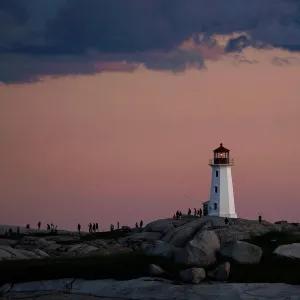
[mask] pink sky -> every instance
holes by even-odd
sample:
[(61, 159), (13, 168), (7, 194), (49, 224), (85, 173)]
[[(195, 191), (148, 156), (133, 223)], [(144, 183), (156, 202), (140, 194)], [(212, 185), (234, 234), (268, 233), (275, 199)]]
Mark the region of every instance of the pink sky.
[[(300, 119), (299, 115), (300, 75), (300, 66), (295, 64), (278, 67), (271, 64), (271, 59), (279, 54), (286, 55), (283, 51), (254, 52), (249, 50), (249, 57), (260, 61), (256, 64), (235, 64), (230, 58), (208, 62), (206, 70), (191, 70), (179, 75), (142, 69), (132, 73), (110, 72), (92, 76), (63, 77), (58, 79), (47, 78), (42, 83), (0, 86), (0, 173), (1, 223), (24, 225), (29, 222), (34, 227), (40, 219), (43, 224), (53, 222), (61, 228), (74, 229), (79, 221), (84, 227), (90, 222), (99, 222), (101, 229), (108, 228), (110, 222), (133, 226), (136, 221), (143, 219), (145, 223), (158, 218), (171, 217), (176, 209), (200, 208), (202, 202), (208, 200), (211, 175), (211, 168), (207, 165), (213, 150), (221, 142), (231, 150), (236, 164), (233, 169), (236, 207), (239, 217), (256, 219), (258, 214), (271, 221), (282, 220), (299, 221), (300, 210), (299, 175), (300, 162), (298, 158)], [(194, 200), (186, 199), (185, 193)]]

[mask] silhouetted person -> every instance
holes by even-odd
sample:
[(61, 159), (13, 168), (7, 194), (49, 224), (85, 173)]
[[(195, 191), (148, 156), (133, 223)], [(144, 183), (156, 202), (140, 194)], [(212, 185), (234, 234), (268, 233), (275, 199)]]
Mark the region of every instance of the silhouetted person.
[(262, 220), (262, 216), (260, 214), (258, 218), (259, 224), (261, 224)]
[(94, 233), (96, 230), (96, 224), (94, 222), (92, 227), (93, 231)]
[(96, 225), (96, 231), (99, 231), (99, 226), (97, 222)]
[(92, 231), (92, 224), (90, 222), (88, 226), (89, 228), (89, 233), (93, 232)]
[(195, 207), (194, 210), (194, 216), (197, 216), (197, 211)]
[(17, 230), (17, 235), (21, 234), (20, 233), (20, 227), (18, 225)]
[(141, 219), (140, 223), (140, 227), (143, 227), (143, 221)]
[(13, 232), (12, 228), (9, 228), (8, 233), (10, 235), (14, 234), (13, 233)]
[(189, 207), (188, 212), (188, 216), (192, 215), (191, 214), (191, 209)]
[(40, 230), (41, 224), (40, 220), (38, 223), (38, 230)]
[(120, 224), (121, 223), (117, 222), (117, 229), (120, 229)]
[(110, 226), (110, 230), (113, 231), (114, 231), (114, 225), (112, 223)]
[(138, 222), (136, 222), (135, 225), (136, 228), (138, 228)]
[(224, 221), (226, 226), (227, 224), (228, 226), (229, 221), (227, 217), (226, 217)]
[(183, 212), (179, 211), (179, 216), (180, 220), (182, 217), (182, 213)]
[(77, 226), (78, 233), (80, 234), (81, 229), (81, 225), (79, 223)]
[(50, 230), (50, 226), (51, 225), (47, 224), (47, 230), (51, 231)]
[(176, 218), (179, 219), (179, 216), (180, 214), (178, 210), (176, 212)]
[(199, 213), (199, 217), (202, 217), (203, 212), (201, 208), (200, 207)]
[(200, 210), (197, 210), (197, 216), (200, 216)]
[(30, 225), (28, 223), (26, 226), (26, 229), (30, 229)]

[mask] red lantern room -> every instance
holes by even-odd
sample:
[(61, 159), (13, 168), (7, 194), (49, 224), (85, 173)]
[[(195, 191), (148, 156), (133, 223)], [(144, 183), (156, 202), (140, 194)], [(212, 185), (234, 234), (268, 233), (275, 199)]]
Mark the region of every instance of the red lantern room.
[(221, 146), (214, 150), (213, 149), (214, 154), (213, 163), (211, 159), (210, 164), (228, 165), (234, 164), (233, 163), (233, 162), (230, 158), (229, 154), (230, 150), (224, 147), (223, 146), (222, 142), (220, 145)]

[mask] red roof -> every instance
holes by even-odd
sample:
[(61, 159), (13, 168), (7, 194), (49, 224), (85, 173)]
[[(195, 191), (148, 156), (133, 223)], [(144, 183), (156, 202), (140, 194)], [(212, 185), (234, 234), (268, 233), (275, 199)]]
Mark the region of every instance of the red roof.
[(224, 147), (223, 146), (222, 142), (220, 145), (221, 146), (212, 151), (215, 153), (220, 153), (229, 152), (230, 150)]

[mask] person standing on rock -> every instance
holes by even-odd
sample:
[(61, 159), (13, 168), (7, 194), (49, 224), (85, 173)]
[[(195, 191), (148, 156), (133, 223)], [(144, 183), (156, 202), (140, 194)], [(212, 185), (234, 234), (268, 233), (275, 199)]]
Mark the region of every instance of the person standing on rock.
[(40, 220), (38, 223), (38, 230), (40, 230), (41, 224)]
[(47, 224), (47, 230), (51, 231), (50, 230), (50, 226), (51, 225)]
[(81, 224), (78, 224), (77, 228), (78, 230), (79, 235), (80, 234), (81, 228)]
[(262, 216), (260, 214), (258, 218), (259, 224), (261, 224), (262, 220)]
[(141, 219), (140, 224), (141, 229), (143, 226), (143, 221)]
[(96, 224), (94, 222), (92, 227), (94, 234), (96, 231)]
[(199, 213), (199, 217), (202, 217), (203, 212), (201, 208), (200, 207)]
[(197, 216), (197, 211), (195, 207), (194, 210), (194, 216)]
[(135, 225), (136, 228), (138, 228), (138, 222), (136, 222)]
[(192, 215), (191, 214), (191, 209), (189, 207), (188, 212), (188, 216)]
[(110, 226), (110, 230), (113, 231), (114, 231), (114, 225), (112, 223)]
[(90, 222), (88, 225), (89, 229), (89, 233), (93, 232), (92, 231), (92, 224)]

